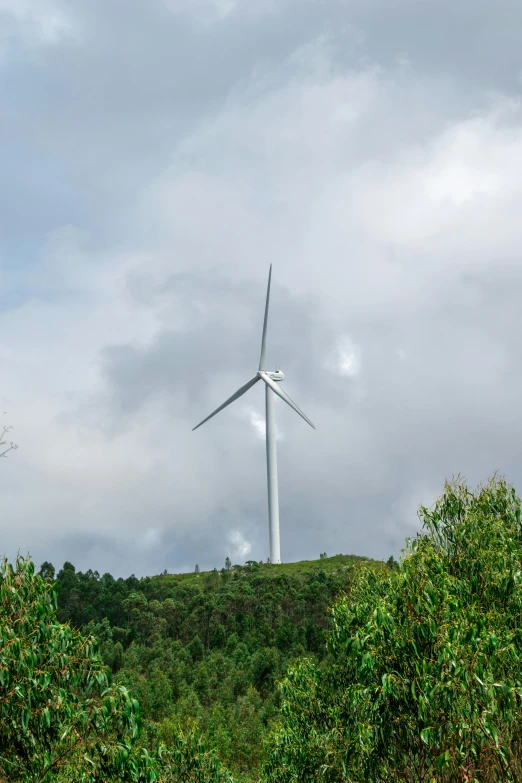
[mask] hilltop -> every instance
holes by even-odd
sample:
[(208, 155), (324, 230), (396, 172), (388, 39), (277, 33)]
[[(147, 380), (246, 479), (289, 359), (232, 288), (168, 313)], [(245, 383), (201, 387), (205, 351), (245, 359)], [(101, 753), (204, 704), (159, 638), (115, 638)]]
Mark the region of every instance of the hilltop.
[[(235, 564), (230, 567), (231, 573), (248, 574), (256, 573), (264, 577), (273, 578), (283, 575), (299, 577), (303, 577), (319, 569), (329, 574), (333, 574), (361, 563), (371, 563), (379, 566), (382, 562), (363, 556), (338, 554), (330, 557), (323, 557), (313, 560), (306, 560), (277, 564), (273, 564), (248, 560), (245, 565)], [(186, 572), (175, 574), (165, 573), (151, 578), (157, 579), (165, 577), (178, 583), (196, 585), (201, 584), (201, 580), (222, 572), (215, 569), (207, 571), (193, 572)]]
[[(59, 619), (99, 638), (101, 655), (116, 680), (138, 697), (151, 743), (156, 735), (170, 743), (180, 727), (196, 722), (204, 732), (211, 747), (218, 747), (220, 756), (239, 781), (255, 780), (260, 768), (262, 743), (278, 714), (279, 699), (277, 685), (291, 662), (305, 655), (321, 667), (327, 664), (326, 632), (330, 626), (329, 608), (339, 596), (349, 591), (355, 570), (367, 567), (387, 570), (386, 563), (359, 556), (340, 555), (277, 565), (253, 562), (199, 573), (163, 574), (139, 579), (134, 576), (123, 579), (91, 571), (77, 572), (71, 563), (66, 563), (56, 576)], [(54, 579), (54, 568), (47, 562), (40, 570), (47, 580)]]

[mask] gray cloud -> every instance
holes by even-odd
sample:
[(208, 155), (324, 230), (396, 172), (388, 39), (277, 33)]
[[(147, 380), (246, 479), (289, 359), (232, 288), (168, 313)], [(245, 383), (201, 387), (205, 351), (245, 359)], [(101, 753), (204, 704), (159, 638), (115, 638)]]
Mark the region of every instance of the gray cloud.
[(516, 483), (519, 473), (520, 328), (522, 111), (520, 103), (519, 4), (378, 2), (249, 4), (223, 0), (118, 3), (0, 0), (0, 90), (6, 111), (0, 159), (5, 174), (0, 192), (0, 259), (3, 401), (20, 447), (1, 467), (4, 547), (9, 554), (30, 550), (35, 558), (124, 575), (223, 565), (224, 559), (266, 558), (268, 549), (262, 390), (258, 387), (195, 433), (190, 429), (253, 374), (257, 366), (268, 264), (275, 263), (268, 354), (287, 373), (286, 389), (317, 425), (315, 433), (283, 404), (277, 404), (283, 557), (288, 560), (344, 551), (386, 558), (417, 530), (416, 507), (437, 497), (445, 477), (460, 471), (476, 483), (498, 469)]

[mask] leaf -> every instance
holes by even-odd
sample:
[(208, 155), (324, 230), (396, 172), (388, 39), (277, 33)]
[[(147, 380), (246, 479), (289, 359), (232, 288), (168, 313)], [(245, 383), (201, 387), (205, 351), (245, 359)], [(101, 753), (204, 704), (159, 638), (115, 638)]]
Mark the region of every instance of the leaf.
[(426, 728), (422, 730), (421, 729), (420, 735), (421, 739), (424, 743), (428, 745), (430, 740), (431, 728)]
[(30, 710), (26, 708), (22, 710), (21, 715), (21, 719), (22, 727), (25, 732), (27, 732), (29, 723), (30, 715)]

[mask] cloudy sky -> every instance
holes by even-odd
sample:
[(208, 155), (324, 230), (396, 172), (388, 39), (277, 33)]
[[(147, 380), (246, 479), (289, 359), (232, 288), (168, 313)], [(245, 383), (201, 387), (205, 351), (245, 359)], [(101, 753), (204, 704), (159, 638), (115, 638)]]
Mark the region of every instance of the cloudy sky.
[(286, 373), (285, 388), (318, 427), (315, 432), (283, 403), (277, 404), (282, 558), (287, 561), (343, 552), (387, 559), (419, 528), (416, 508), (437, 498), (445, 478), (460, 472), (474, 485), (500, 470), (522, 492), (522, 4), (515, 0), (95, 0), (0, 0), (0, 415), (20, 448), (0, 462), (2, 548), (9, 557), (30, 552), (34, 558), (124, 576), (209, 568), (268, 556), (263, 390), (258, 386), (195, 433), (191, 428), (251, 377), (257, 368), (268, 267), (274, 263), (267, 359)]

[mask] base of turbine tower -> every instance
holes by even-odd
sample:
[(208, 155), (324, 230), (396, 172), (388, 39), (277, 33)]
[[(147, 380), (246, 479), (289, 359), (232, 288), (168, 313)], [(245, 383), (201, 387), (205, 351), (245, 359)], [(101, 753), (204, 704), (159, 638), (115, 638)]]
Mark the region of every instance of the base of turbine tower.
[(270, 557), (271, 563), (276, 564), (281, 564), (279, 522), (278, 480), (277, 471), (276, 431), (275, 426), (274, 393), (267, 384), (265, 388), (266, 416), (266, 437), (267, 471), (268, 502), (269, 522)]

